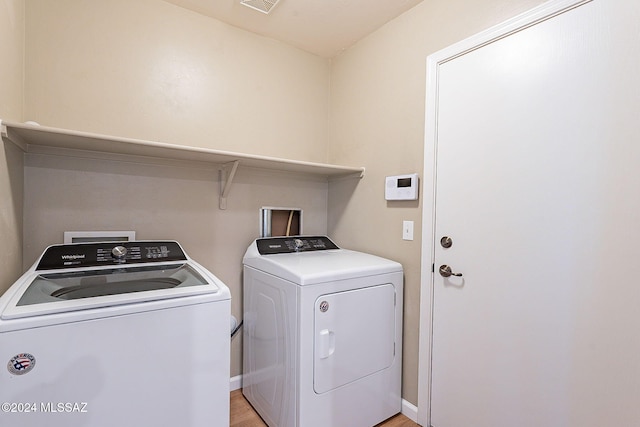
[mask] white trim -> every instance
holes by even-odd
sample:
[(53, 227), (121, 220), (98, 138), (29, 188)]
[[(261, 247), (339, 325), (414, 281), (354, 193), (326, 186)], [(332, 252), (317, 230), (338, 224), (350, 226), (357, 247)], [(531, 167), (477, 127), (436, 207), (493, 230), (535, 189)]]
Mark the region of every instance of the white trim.
[(238, 376), (231, 377), (230, 380), (230, 391), (234, 391), (239, 389), (242, 388), (242, 375), (236, 375)]
[(413, 404), (406, 400), (402, 399), (402, 406), (401, 413), (412, 421), (416, 423), (417, 423), (418, 410), (417, 406), (413, 405)]
[(433, 291), (433, 276), (432, 267), (434, 263), (435, 225), (436, 164), (438, 89), (439, 68), (442, 64), (501, 39), (594, 0), (551, 0), (546, 3), (482, 32), (428, 56), (427, 61), (427, 77), (425, 107), (424, 179), (427, 183), (427, 177), (431, 177), (433, 185), (423, 185), (424, 201), (422, 221), (422, 246), (419, 347), (417, 423), (424, 426), (430, 426), (432, 323)]

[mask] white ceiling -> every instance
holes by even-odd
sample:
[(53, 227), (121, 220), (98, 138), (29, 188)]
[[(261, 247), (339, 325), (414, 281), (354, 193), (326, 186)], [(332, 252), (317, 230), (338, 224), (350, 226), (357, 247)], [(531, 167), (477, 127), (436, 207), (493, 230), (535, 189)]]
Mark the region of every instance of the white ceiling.
[(268, 15), (240, 4), (240, 0), (165, 0), (171, 3), (214, 18), (240, 28), (284, 42), (320, 56), (329, 58), (334, 56), (394, 18), (421, 2), (423, 0), (280, 0)]

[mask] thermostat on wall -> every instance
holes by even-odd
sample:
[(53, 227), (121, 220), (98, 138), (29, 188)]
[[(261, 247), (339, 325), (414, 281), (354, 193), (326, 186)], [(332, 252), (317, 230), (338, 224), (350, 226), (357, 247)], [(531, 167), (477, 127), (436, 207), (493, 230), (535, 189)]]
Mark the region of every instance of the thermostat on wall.
[(418, 200), (418, 176), (415, 172), (414, 174), (391, 176), (386, 177), (385, 194), (385, 200)]

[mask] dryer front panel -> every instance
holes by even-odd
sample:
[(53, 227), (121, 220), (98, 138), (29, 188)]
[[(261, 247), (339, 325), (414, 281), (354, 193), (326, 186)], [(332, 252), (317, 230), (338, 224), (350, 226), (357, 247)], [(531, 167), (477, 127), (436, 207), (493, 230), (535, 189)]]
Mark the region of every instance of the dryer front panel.
[(315, 393), (322, 394), (390, 367), (394, 361), (396, 340), (395, 310), (396, 306), (395, 290), (393, 284), (382, 284), (365, 288), (322, 295), (316, 298), (314, 316), (314, 372), (313, 381)]

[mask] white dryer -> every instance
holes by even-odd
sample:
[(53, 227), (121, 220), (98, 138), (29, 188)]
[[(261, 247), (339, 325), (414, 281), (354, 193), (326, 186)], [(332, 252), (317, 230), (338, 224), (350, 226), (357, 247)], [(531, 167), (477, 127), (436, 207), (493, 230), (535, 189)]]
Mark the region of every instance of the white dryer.
[(194, 427), (228, 426), (229, 420), (229, 346), (230, 293), (228, 288), (212, 274), (187, 256), (178, 243), (171, 241), (132, 242), (59, 245), (49, 247), (39, 259), (0, 299), (0, 426), (40, 427), (187, 426)]
[(372, 255), (338, 248), (329, 238), (322, 236), (305, 237), (259, 238), (249, 246), (244, 257), (243, 394), (270, 427), (371, 427), (401, 411), (401, 390), (403, 271), (399, 263)]

